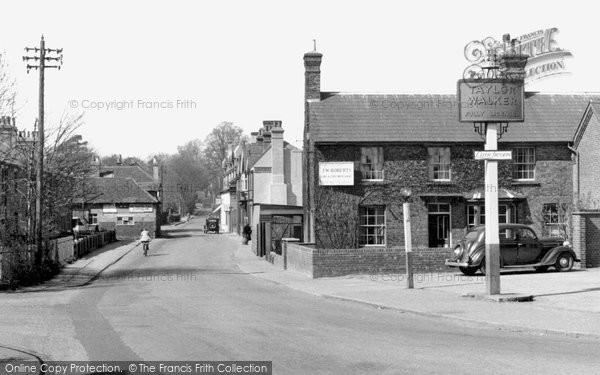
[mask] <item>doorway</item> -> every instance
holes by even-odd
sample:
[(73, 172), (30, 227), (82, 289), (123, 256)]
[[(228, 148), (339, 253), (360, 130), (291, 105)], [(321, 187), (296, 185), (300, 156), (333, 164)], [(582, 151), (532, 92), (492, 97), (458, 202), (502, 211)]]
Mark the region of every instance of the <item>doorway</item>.
[(428, 221), (429, 243), (429, 247), (440, 247), (449, 246), (450, 242), (450, 204), (446, 203), (430, 203), (428, 206)]

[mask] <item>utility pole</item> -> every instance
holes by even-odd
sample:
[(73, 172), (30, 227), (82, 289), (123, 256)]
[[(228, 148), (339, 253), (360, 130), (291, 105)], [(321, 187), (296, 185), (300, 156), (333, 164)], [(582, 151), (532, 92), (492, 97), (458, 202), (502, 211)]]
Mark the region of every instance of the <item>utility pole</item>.
[[(40, 47), (25, 47), (26, 53), (33, 52), (40, 55), (30, 56), (23, 56), (23, 61), (27, 61), (27, 74), (32, 69), (39, 69), (39, 103), (38, 126), (38, 133), (36, 145), (36, 159), (37, 163), (36, 174), (35, 233), (36, 252), (35, 257), (36, 264), (41, 264), (43, 257), (43, 224), (42, 220), (43, 216), (43, 169), (44, 147), (44, 74), (46, 68), (56, 68), (60, 70), (62, 63), (62, 49), (46, 49), (43, 34), (40, 41)], [(46, 65), (46, 61), (55, 61), (58, 65)], [(29, 60), (34, 60), (39, 65), (30, 65)], [(47, 52), (50, 56), (46, 56)]]

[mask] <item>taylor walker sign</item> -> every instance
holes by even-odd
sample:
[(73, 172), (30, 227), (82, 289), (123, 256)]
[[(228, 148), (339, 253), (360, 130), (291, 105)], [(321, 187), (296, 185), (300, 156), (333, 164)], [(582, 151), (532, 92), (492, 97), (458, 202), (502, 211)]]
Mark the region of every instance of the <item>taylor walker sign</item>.
[[(542, 29), (516, 37), (514, 49), (516, 53), (521, 53), (529, 56), (525, 69), (525, 85), (546, 77), (570, 73), (566, 70), (565, 58), (572, 57), (571, 52), (559, 47), (556, 39), (559, 29), (554, 28)], [(478, 41), (473, 41), (466, 45), (464, 53), (466, 59), (473, 64), (466, 68), (464, 74), (465, 78), (480, 78), (483, 71), (481, 68), (487, 64), (489, 56), (496, 56), (501, 57), (507, 49), (506, 44), (491, 37)]]
[(319, 185), (332, 186), (350, 186), (354, 185), (354, 162), (319, 162)]
[(524, 122), (523, 97), (523, 82), (497, 79), (490, 80), (460, 80), (458, 83), (458, 97), (461, 104), (459, 107), (459, 122)]

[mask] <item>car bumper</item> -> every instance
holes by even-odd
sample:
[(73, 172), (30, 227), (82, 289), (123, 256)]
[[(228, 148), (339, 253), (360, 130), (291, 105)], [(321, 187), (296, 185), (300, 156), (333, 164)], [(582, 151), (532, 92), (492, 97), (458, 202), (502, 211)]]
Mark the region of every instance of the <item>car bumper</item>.
[(446, 258), (445, 264), (446, 266), (457, 267), (466, 267), (470, 266), (469, 263), (465, 262), (460, 262), (447, 259)]

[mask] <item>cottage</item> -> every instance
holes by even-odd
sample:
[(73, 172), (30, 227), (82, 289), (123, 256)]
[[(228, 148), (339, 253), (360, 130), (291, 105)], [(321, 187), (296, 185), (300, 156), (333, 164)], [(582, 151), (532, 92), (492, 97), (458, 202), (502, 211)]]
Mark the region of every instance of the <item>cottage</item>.
[[(304, 187), (305, 240), (318, 249), (374, 249), (402, 247), (404, 242), (402, 203), (411, 202), (412, 237), (414, 246), (424, 248), (447, 248), (452, 246), (472, 227), (485, 223), (485, 209), (484, 163), (474, 159), (474, 151), (483, 149), (482, 129), (472, 124), (458, 122), (459, 104), (455, 95), (354, 94), (320, 91), (320, 67), (322, 55), (316, 51), (304, 55), (305, 72)], [(499, 163), (499, 221), (530, 224), (542, 234), (570, 235), (568, 215), (559, 208), (573, 204), (573, 136), (591, 99), (600, 98), (588, 95), (566, 95), (525, 93), (525, 123), (513, 123), (503, 127), (498, 149), (512, 151), (513, 160)], [(334, 165), (352, 168), (349, 176), (332, 173), (328, 168)]]

